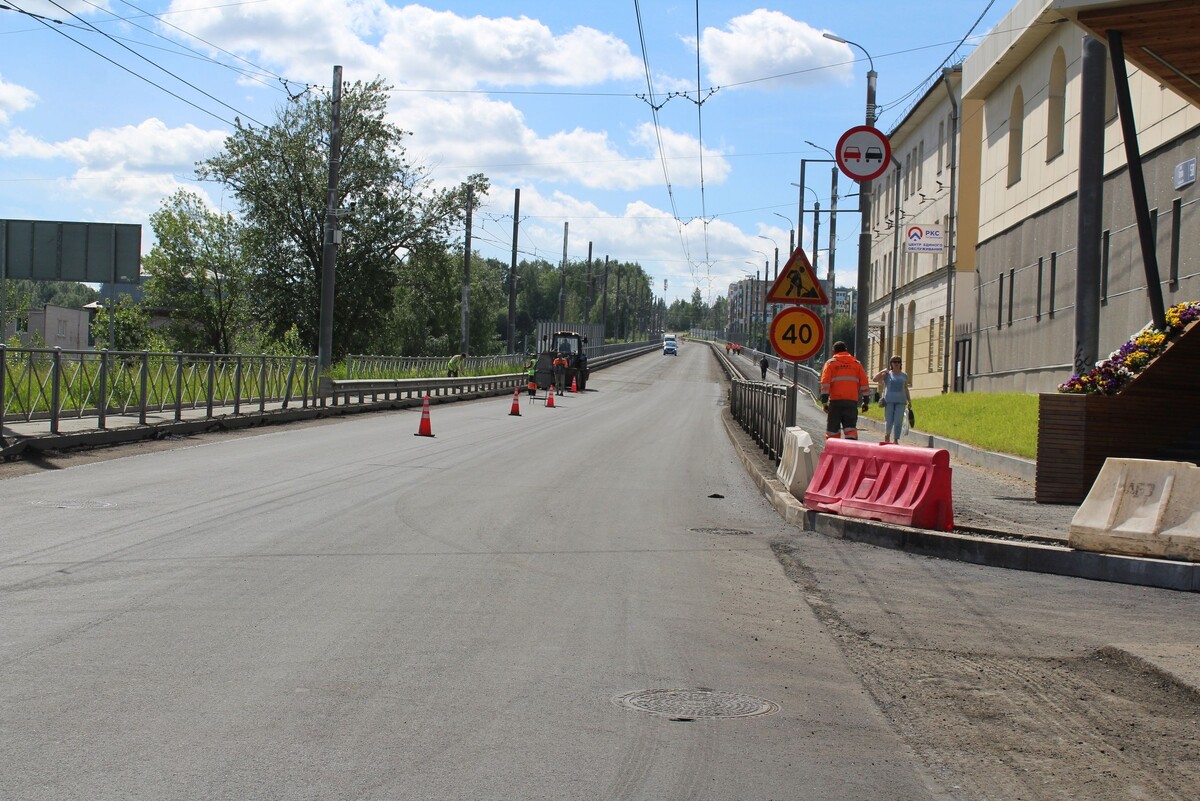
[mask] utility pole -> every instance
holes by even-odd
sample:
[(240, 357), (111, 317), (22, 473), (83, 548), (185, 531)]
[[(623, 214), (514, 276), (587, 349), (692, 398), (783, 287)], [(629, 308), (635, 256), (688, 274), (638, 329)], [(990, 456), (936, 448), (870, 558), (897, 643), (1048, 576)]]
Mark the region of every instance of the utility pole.
[(592, 263), (593, 243), (589, 240), (588, 247), (588, 253), (586, 265), (585, 297), (584, 300), (584, 323), (590, 323), (590, 311), (592, 303), (591, 269)]
[(469, 347), (469, 314), (470, 280), (471, 241), (472, 227), (473, 185), (468, 183), (467, 188), (465, 226), (464, 261), (461, 297), (461, 320), (460, 353), (468, 353)]
[(836, 223), (838, 192), (838, 182), (839, 170), (836, 166), (831, 169), (832, 177), (829, 234), (829, 245), (827, 275), (827, 282), (829, 286), (829, 295), (826, 310), (826, 331), (824, 347), (827, 359), (832, 357), (833, 326), (835, 314), (836, 296), (835, 258), (836, 246)]
[(339, 179), (341, 140), (340, 108), (342, 89), (342, 65), (333, 67), (333, 85), (331, 103), (331, 119), (328, 172), (327, 202), (323, 238), (320, 305), (319, 316), (318, 369), (323, 373), (330, 369), (332, 354), (336, 255), (337, 245), (337, 199)]
[(508, 353), (515, 353), (515, 327), (517, 284), (519, 214), (520, 194), (520, 188), (515, 188), (514, 193), (514, 203), (511, 260), (509, 279), (508, 320), (507, 332), (508, 336)]
[(560, 323), (565, 321), (565, 302), (566, 296), (565, 283), (567, 264), (568, 234), (569, 222), (564, 222), (563, 249), (560, 282), (559, 309), (558, 317)]
[[(602, 324), (604, 332), (604, 337), (607, 338), (608, 308), (608, 289), (607, 285), (609, 270), (609, 257), (607, 254), (605, 258), (603, 278), (602, 311)], [(602, 341), (601, 345), (606, 344)]]

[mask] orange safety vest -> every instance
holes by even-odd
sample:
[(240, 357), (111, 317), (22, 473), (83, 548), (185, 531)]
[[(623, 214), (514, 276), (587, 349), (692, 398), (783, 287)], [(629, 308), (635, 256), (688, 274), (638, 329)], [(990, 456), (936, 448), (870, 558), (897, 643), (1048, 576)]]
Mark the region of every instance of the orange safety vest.
[(863, 397), (869, 397), (870, 387), (864, 368), (849, 352), (838, 352), (825, 363), (821, 376), (820, 393), (828, 396), (830, 400), (851, 400), (857, 402)]

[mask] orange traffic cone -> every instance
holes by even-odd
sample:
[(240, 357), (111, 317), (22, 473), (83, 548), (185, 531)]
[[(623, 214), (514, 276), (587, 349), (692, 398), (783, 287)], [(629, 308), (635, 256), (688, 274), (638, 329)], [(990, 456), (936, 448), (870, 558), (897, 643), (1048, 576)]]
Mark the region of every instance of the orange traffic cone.
[(551, 384), (548, 391), (545, 406), (548, 408), (555, 408), (554, 398), (555, 394), (555, 388), (553, 384)]
[(510, 413), (510, 416), (520, 416), (519, 395), (519, 388), (514, 387), (514, 391)]
[(569, 392), (576, 393), (577, 391), (577, 383), (576, 378), (577, 377), (573, 376)]
[(418, 431), (415, 436), (435, 437), (431, 430), (430, 409), (430, 399), (428, 393), (424, 399), (422, 410), (422, 414)]

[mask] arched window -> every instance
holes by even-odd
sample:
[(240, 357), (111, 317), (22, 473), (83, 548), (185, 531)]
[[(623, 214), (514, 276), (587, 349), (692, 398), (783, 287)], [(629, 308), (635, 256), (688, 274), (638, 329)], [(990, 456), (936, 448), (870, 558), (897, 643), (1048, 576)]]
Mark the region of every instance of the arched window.
[(1065, 121), (1066, 67), (1064, 53), (1061, 47), (1055, 50), (1051, 65), (1048, 92), (1048, 110), (1046, 148), (1046, 162), (1050, 161), (1063, 153), (1064, 147)]
[(1014, 92), (1010, 109), (1009, 120), (1008, 153), (1008, 168), (1007, 183), (1011, 187), (1021, 180), (1022, 166), (1024, 114), (1024, 103), (1022, 89), (1018, 86)]

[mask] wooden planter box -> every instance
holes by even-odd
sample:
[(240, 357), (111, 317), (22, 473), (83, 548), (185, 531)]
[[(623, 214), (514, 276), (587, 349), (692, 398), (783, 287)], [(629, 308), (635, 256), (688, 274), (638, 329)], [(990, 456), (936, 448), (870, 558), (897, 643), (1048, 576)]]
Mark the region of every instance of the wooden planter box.
[(1200, 453), (1200, 336), (1194, 323), (1116, 396), (1049, 393), (1039, 395), (1038, 440), (1035, 499), (1039, 503), (1079, 504), (1085, 499), (1107, 457), (1117, 457), (1198, 462)]

